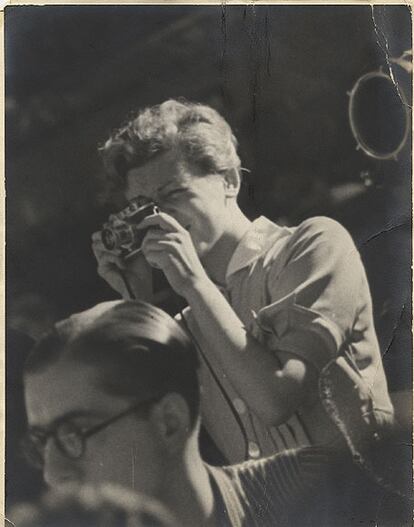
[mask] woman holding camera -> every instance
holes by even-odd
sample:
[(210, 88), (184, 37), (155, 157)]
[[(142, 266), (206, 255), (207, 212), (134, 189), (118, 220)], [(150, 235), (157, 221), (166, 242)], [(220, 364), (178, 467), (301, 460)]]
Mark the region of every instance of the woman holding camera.
[(341, 434), (328, 416), (319, 396), (318, 381), (324, 368), (339, 357), (350, 357), (360, 378), (370, 387), (371, 414), (377, 432), (392, 421), (393, 413), (373, 322), (370, 292), (362, 263), (350, 236), (339, 224), (327, 218), (311, 218), (294, 228), (281, 227), (263, 217), (250, 221), (237, 206), (241, 165), (236, 149), (237, 143), (227, 122), (213, 109), (203, 105), (169, 100), (158, 106), (146, 109), (108, 140), (103, 149), (106, 172), (111, 188), (120, 190), (127, 201), (139, 198), (156, 203), (160, 212), (145, 217), (134, 229), (146, 231), (140, 250), (126, 260), (121, 248), (110, 250), (103, 245), (101, 232), (93, 234), (93, 249), (98, 262), (98, 272), (120, 295), (153, 301), (150, 274), (151, 268), (161, 269), (171, 287), (189, 306), (180, 316), (199, 346), (203, 367), (201, 373), (203, 423), (227, 460), (233, 463), (308, 444), (341, 444)]

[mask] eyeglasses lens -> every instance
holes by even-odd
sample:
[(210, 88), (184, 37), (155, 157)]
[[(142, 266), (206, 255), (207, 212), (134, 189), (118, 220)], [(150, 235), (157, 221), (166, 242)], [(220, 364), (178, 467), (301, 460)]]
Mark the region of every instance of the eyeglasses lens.
[(44, 437), (39, 435), (34, 434), (30, 434), (22, 440), (21, 445), (22, 452), (24, 457), (29, 465), (40, 470), (43, 466), (43, 455), (45, 443)]
[(56, 441), (57, 445), (64, 454), (68, 457), (72, 459), (76, 459), (82, 456), (84, 449), (84, 440), (81, 432), (73, 423), (67, 422), (69, 423), (63, 423), (57, 428), (56, 433)]
[[(84, 451), (84, 440), (80, 431), (73, 423), (62, 423), (51, 436), (54, 438), (56, 445), (64, 455), (72, 459), (77, 459), (81, 457)], [(48, 438), (48, 434), (37, 432), (31, 432), (23, 440), (21, 445), (23, 454), (27, 462), (32, 466), (38, 469), (43, 468), (44, 462), (44, 452)]]

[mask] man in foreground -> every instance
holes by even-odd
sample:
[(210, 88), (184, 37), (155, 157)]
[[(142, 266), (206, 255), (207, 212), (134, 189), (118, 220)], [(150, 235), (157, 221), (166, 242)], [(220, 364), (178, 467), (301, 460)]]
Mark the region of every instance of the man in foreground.
[[(26, 447), (27, 456), (41, 469), (48, 485), (57, 488), (70, 484), (117, 484), (146, 494), (162, 502), (174, 515), (179, 525), (184, 527), (205, 526), (246, 526), (307, 525), (305, 511), (313, 493), (320, 491), (328, 465), (329, 451), (313, 447), (283, 453), (276, 456), (231, 467), (213, 468), (203, 463), (198, 450), (199, 412), (198, 358), (192, 343), (177, 323), (163, 311), (148, 304), (130, 301), (104, 303), (57, 324), (52, 332), (39, 342), (28, 359), (25, 371), (25, 395), (29, 426)], [(294, 518), (293, 509), (300, 520)]]

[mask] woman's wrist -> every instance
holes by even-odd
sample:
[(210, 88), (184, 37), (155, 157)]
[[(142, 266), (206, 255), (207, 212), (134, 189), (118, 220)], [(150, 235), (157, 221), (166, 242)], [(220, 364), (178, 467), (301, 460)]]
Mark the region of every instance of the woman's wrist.
[(218, 291), (216, 287), (212, 281), (207, 276), (203, 277), (199, 277), (191, 281), (188, 287), (181, 293), (187, 301), (190, 307), (196, 303), (201, 302), (214, 291)]

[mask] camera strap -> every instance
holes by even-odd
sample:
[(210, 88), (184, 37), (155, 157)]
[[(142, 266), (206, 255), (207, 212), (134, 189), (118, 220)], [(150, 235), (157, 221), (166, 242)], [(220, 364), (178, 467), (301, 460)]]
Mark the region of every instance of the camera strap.
[(129, 296), (131, 300), (135, 300), (136, 298), (136, 297), (133, 292), (128, 280), (123, 270), (120, 269), (119, 271)]

